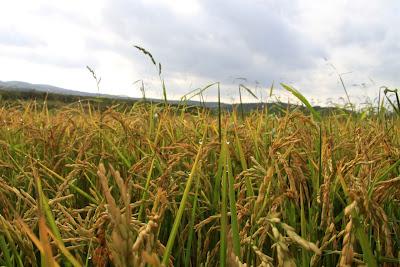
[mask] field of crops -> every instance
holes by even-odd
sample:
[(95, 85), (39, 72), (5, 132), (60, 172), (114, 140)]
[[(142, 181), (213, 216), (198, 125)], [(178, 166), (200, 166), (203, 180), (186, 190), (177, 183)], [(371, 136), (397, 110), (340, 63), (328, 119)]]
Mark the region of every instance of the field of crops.
[(137, 103), (133, 106), (111, 107), (101, 112), (87, 102), (77, 102), (52, 111), (33, 101), (3, 104), (0, 108), (0, 265), (9, 266), (293, 266), (398, 266), (400, 261), (400, 118), (395, 116), (351, 114), (337, 110), (335, 114), (321, 117), (317, 112), (303, 113), (298, 110), (291, 110), (277, 116), (264, 109), (241, 116), (240, 112), (212, 112), (198, 108), (187, 112), (182, 108)]

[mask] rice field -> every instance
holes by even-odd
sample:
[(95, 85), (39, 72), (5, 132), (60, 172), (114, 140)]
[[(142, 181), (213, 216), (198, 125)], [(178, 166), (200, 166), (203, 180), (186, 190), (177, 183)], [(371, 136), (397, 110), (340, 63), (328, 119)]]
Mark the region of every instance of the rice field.
[(400, 117), (395, 115), (350, 113), (338, 110), (332, 114), (322, 116), (311, 107), (308, 114), (299, 109), (287, 110), (278, 116), (265, 109), (242, 115), (238, 110), (214, 112), (199, 107), (189, 112), (183, 107), (138, 102), (133, 105), (114, 106), (100, 112), (94, 102), (82, 101), (49, 110), (45, 104), (33, 101), (2, 104), (0, 110), (0, 266), (293, 266), (399, 266), (400, 260)]

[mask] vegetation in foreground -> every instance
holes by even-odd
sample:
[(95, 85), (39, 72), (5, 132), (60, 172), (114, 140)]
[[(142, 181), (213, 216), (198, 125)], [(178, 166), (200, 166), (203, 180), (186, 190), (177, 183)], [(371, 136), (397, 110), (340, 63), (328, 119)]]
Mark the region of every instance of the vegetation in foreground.
[(266, 109), (242, 117), (235, 112), (221, 112), (219, 117), (202, 108), (188, 114), (183, 108), (137, 103), (100, 112), (88, 102), (78, 102), (50, 112), (46, 106), (30, 101), (1, 107), (0, 115), (0, 266), (159, 266), (311, 266), (400, 265), (400, 118), (393, 116), (338, 113), (322, 117), (310, 107), (310, 117), (294, 109), (276, 117)]

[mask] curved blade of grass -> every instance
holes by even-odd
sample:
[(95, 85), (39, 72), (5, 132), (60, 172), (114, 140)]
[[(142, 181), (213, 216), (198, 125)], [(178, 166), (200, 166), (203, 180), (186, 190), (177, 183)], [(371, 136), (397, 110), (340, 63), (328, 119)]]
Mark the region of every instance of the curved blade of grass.
[(141, 203), (138, 215), (138, 220), (141, 221), (144, 213), (145, 201), (147, 200), (148, 196), (148, 191), (152, 174), (155, 161), (155, 157), (153, 157), (150, 167), (150, 168), (148, 171), (146, 182), (144, 189), (143, 195), (142, 196)]
[(224, 169), (224, 164), (226, 160), (226, 146), (225, 146), (221, 144), (221, 149), (218, 161), (217, 172), (214, 179), (213, 196), (212, 202), (216, 212), (217, 208), (218, 210), (219, 200), (220, 202), (220, 197), (221, 189), (220, 191), (221, 185), (221, 181)]
[(226, 167), (226, 157), (224, 160), (224, 165), (223, 169), (221, 185), (222, 197), (221, 209), (220, 230), (220, 246), (219, 250), (220, 254), (220, 263), (219, 263), (221, 267), (225, 267), (226, 265), (227, 247), (227, 171), (228, 171)]
[(233, 248), (234, 252), (239, 259), (240, 259), (240, 246), (239, 227), (237, 215), (236, 202), (235, 192), (234, 185), (234, 180), (231, 161), (229, 153), (226, 154), (227, 161), (226, 166), (228, 173), (229, 196), (230, 209), (231, 215), (231, 222), (233, 241)]
[(321, 120), (320, 114), (315, 110), (309, 102), (299, 91), (294, 88), (283, 83), (281, 83), (281, 86), (288, 91), (303, 103), (311, 113), (313, 116), (315, 120), (320, 122)]
[(164, 79), (162, 79), (162, 85), (163, 93), (164, 103), (166, 107), (168, 104), (167, 96), (167, 92)]
[(342, 74), (337, 73), (337, 74), (339, 78), (341, 83), (346, 95), (348, 102), (348, 103), (352, 109), (353, 111), (353, 106), (350, 100), (350, 98), (345, 85), (342, 77)]
[(362, 227), (362, 225), (359, 218), (357, 214), (353, 210), (352, 214), (354, 225), (356, 229), (356, 236), (361, 246), (363, 253), (364, 262), (370, 267), (376, 267), (378, 266), (370, 245), (369, 240), (367, 236)]
[(37, 173), (36, 169), (34, 169), (33, 174), (36, 182), (38, 194), (39, 196), (40, 205), (39, 207), (43, 213), (46, 217), (50, 228), (59, 241), (63, 242), (62, 241), (61, 235), (57, 226), (53, 215), (50, 207), (48, 203), (48, 200), (43, 191), (41, 183), (41, 180)]
[(200, 99), (202, 99), (203, 99), (203, 101), (201, 100), (200, 101), (201, 104), (203, 102), (203, 107), (204, 105), (204, 101), (203, 94), (206, 90), (213, 86), (213, 85), (218, 84), (218, 91), (219, 89), (219, 82), (215, 82), (210, 84), (209, 84), (202, 88), (197, 88), (187, 93), (180, 98), (180, 101), (188, 101), (197, 96), (200, 96)]
[(64, 245), (63, 242), (60, 242), (49, 229), (48, 230), (46, 226), (46, 230), (55, 243), (67, 260), (75, 267), (80, 267), (82, 266), (69, 251)]
[[(397, 114), (400, 115), (400, 101), (398, 96), (397, 89), (393, 90), (390, 89), (386, 87), (384, 90), (384, 93), (386, 98), (389, 102), (392, 107)], [(388, 93), (392, 93), (395, 94), (398, 106), (397, 108), (390, 98), (389, 99)]]
[(191, 256), (191, 248), (193, 240), (194, 232), (194, 223), (196, 215), (197, 209), (198, 193), (199, 189), (200, 181), (199, 177), (197, 177), (196, 182), (196, 186), (195, 193), (192, 205), (192, 211), (189, 224), (189, 236), (187, 241), (186, 252), (184, 263), (184, 266), (187, 267), (189, 266), (189, 264)]
[[(194, 89), (183, 95), (180, 99), (181, 102), (187, 101), (191, 99), (191, 98), (194, 97), (189, 95), (196, 93), (196, 91), (198, 95), (198, 92), (197, 91), (201, 90), (201, 88), (197, 88), (195, 89)], [(189, 98), (187, 97), (190, 96)]]
[(248, 93), (256, 99), (258, 100), (258, 98), (252, 91), (252, 90), (245, 86), (246, 85), (240, 84), (240, 87), (245, 89)]
[(43, 249), (43, 253), (41, 253), (41, 265), (43, 266), (50, 267), (59, 266), (57, 262), (55, 261), (49, 240), (48, 239), (48, 233), (51, 232), (47, 230), (46, 224), (45, 222), (46, 220), (43, 215), (39, 218), (39, 236)]
[(271, 85), (269, 93), (269, 97), (272, 97), (274, 86), (274, 80)]
[[(203, 146), (205, 142), (203, 142), (200, 146), (190, 173), (185, 188), (179, 207), (178, 211), (175, 218), (171, 232), (169, 236), (165, 251), (163, 257), (162, 262), (165, 266), (168, 263), (170, 256), (178, 230), (182, 217), (186, 204), (187, 198), (188, 198), (193, 178), (197, 169), (197, 167), (202, 151)], [(202, 141), (206, 139), (205, 138), (207, 131), (207, 126), (204, 132)]]

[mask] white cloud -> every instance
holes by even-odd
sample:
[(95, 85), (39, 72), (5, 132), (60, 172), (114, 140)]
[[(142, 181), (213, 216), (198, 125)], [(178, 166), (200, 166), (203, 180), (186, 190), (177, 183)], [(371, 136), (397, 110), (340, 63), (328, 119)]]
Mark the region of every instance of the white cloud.
[[(161, 90), (156, 71), (148, 59), (133, 48), (131, 44), (137, 44), (149, 49), (162, 64), (170, 98), (178, 98), (190, 90), (215, 81), (222, 81), (225, 101), (237, 97), (237, 85), (234, 81), (234, 77), (245, 76), (253, 86), (256, 80), (266, 89), (274, 79), (276, 84), (281, 81), (293, 84), (307, 96), (323, 102), (328, 98), (336, 99), (344, 95), (341, 85), (324, 58), (335, 65), (339, 72), (353, 72), (343, 77), (355, 102), (358, 97), (367, 96), (374, 98), (380, 85), (396, 86), (400, 81), (398, 76), (400, 49), (398, 42), (400, 35), (398, 31), (400, 3), (394, 0), (386, 1), (315, 1), (309, 0), (287, 1), (251, 1), (143, 0), (131, 1), (113, 0), (89, 1), (67, 0), (55, 1), (45, 0), (31, 1), (15, 0), (0, 3), (0, 80), (19, 80), (44, 83), (80, 90), (94, 91), (95, 87), (92, 79), (85, 67), (90, 64), (102, 78), (101, 87), (103, 92), (139, 96), (141, 92), (131, 84), (136, 80), (144, 78), (149, 96), (161, 98)], [(207, 99), (212, 101), (216, 94), (210, 92)]]

